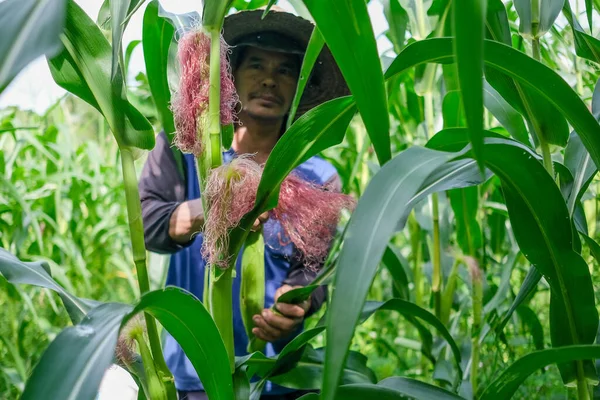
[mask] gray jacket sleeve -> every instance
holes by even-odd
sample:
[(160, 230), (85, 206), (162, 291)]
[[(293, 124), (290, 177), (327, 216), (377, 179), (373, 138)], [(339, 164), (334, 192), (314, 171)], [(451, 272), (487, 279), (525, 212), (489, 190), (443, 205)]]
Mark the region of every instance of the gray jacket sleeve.
[(148, 250), (158, 253), (173, 253), (191, 244), (191, 242), (182, 245), (174, 241), (169, 235), (169, 222), (172, 214), (179, 204), (186, 200), (185, 182), (178, 170), (173, 153), (169, 146), (168, 139), (162, 131), (157, 137), (155, 147), (149, 154), (142, 171), (138, 186), (140, 195), (144, 228), (145, 243)]

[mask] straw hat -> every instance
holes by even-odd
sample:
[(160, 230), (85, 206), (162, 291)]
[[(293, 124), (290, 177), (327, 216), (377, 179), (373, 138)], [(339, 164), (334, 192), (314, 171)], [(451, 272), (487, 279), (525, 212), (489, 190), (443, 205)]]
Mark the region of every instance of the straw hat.
[[(314, 26), (311, 22), (305, 19), (284, 11), (279, 7), (274, 6), (263, 19), (263, 9), (243, 11), (227, 16), (224, 21), (223, 32), (224, 39), (232, 47), (231, 64), (236, 65), (235, 61), (239, 48), (243, 46), (252, 46), (270, 50), (303, 55), (310, 39)], [(313, 68), (311, 75), (303, 93), (296, 115), (298, 117), (321, 103), (350, 93), (343, 77), (329, 49), (324, 46)]]

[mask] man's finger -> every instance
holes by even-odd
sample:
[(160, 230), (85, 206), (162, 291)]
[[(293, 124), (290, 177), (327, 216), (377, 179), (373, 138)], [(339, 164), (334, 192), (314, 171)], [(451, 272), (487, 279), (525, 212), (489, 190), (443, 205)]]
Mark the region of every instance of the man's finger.
[(259, 223), (264, 223), (268, 220), (269, 216), (269, 212), (265, 212), (260, 215), (259, 214), (258, 220), (261, 222)]
[(277, 315), (270, 310), (263, 311), (263, 318), (270, 326), (280, 330), (281, 331), (285, 332), (293, 330), (298, 324), (300, 321), (300, 319), (295, 319), (284, 317), (286, 316)]
[(266, 334), (272, 337), (277, 338), (281, 337), (282, 334), (280, 330), (268, 324), (265, 320), (261, 315), (255, 315), (253, 318), (256, 327), (262, 330)]
[(306, 311), (299, 305), (290, 304), (284, 303), (276, 303), (276, 309), (284, 316), (294, 318), (304, 318)]
[(277, 340), (278, 339), (268, 334), (262, 330), (258, 328), (252, 328), (252, 333), (258, 338), (264, 341), (269, 342), (273, 342)]

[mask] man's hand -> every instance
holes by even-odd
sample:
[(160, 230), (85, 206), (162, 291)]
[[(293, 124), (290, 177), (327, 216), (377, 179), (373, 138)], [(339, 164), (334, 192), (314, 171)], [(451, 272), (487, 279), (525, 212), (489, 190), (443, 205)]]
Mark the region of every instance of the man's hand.
[(260, 215), (259, 215), (257, 219), (250, 230), (254, 232), (258, 230), (262, 225), (263, 224), (268, 220), (269, 216), (269, 212), (265, 212)]
[[(252, 330), (253, 334), (264, 341), (273, 342), (290, 335), (298, 326), (303, 320), (311, 304), (310, 298), (306, 301), (296, 305), (292, 304), (280, 303), (276, 304), (277, 314), (269, 309), (264, 309), (261, 315), (254, 315), (253, 319), (255, 326)], [(275, 293), (275, 302), (284, 293), (301, 286), (282, 285)]]

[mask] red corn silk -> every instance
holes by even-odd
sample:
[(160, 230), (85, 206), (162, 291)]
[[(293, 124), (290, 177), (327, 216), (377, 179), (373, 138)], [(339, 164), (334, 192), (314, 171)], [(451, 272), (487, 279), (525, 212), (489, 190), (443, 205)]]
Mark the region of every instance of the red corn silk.
[[(291, 173), (282, 183), (277, 207), (270, 212), (270, 216), (280, 222), (285, 233), (300, 252), (300, 256), (305, 265), (310, 268), (315, 268), (323, 262), (327, 256), (342, 209), (354, 210), (355, 200), (350, 196), (332, 191), (328, 188), (307, 182)], [(246, 157), (238, 157), (229, 164), (213, 170), (208, 180), (205, 196), (210, 207), (204, 229), (204, 237), (202, 253), (210, 264), (224, 269), (229, 263), (221, 257), (227, 248), (228, 232), (237, 226), (245, 214), (253, 209), (256, 198), (256, 193), (262, 172), (262, 167)]]
[(307, 182), (294, 174), (290, 174), (281, 185), (278, 206), (271, 211), (271, 215), (281, 223), (286, 234), (300, 252), (304, 263), (308, 267), (314, 269), (324, 262), (328, 254), (329, 250), (342, 209), (354, 210), (355, 200), (350, 196), (333, 191), (326, 187)]
[(245, 214), (252, 210), (255, 202), (257, 189), (261, 178), (262, 170), (260, 165), (246, 157), (237, 157), (230, 163), (212, 170), (207, 182), (204, 195), (210, 208), (205, 222), (202, 254), (209, 264), (224, 268), (228, 266), (228, 260), (222, 258), (228, 246), (228, 232), (237, 226)]
[[(199, 156), (202, 151), (202, 141), (197, 130), (199, 117), (208, 109), (208, 105), (210, 86), (210, 37), (199, 29), (195, 29), (186, 33), (180, 40), (178, 47), (178, 57), (181, 68), (181, 73), (178, 91), (172, 97), (172, 108), (176, 130), (174, 143), (182, 152), (189, 153)], [(222, 124), (229, 124), (233, 122), (235, 117), (234, 110), (238, 100), (227, 55), (229, 47), (221, 37), (220, 76), (220, 118)]]

